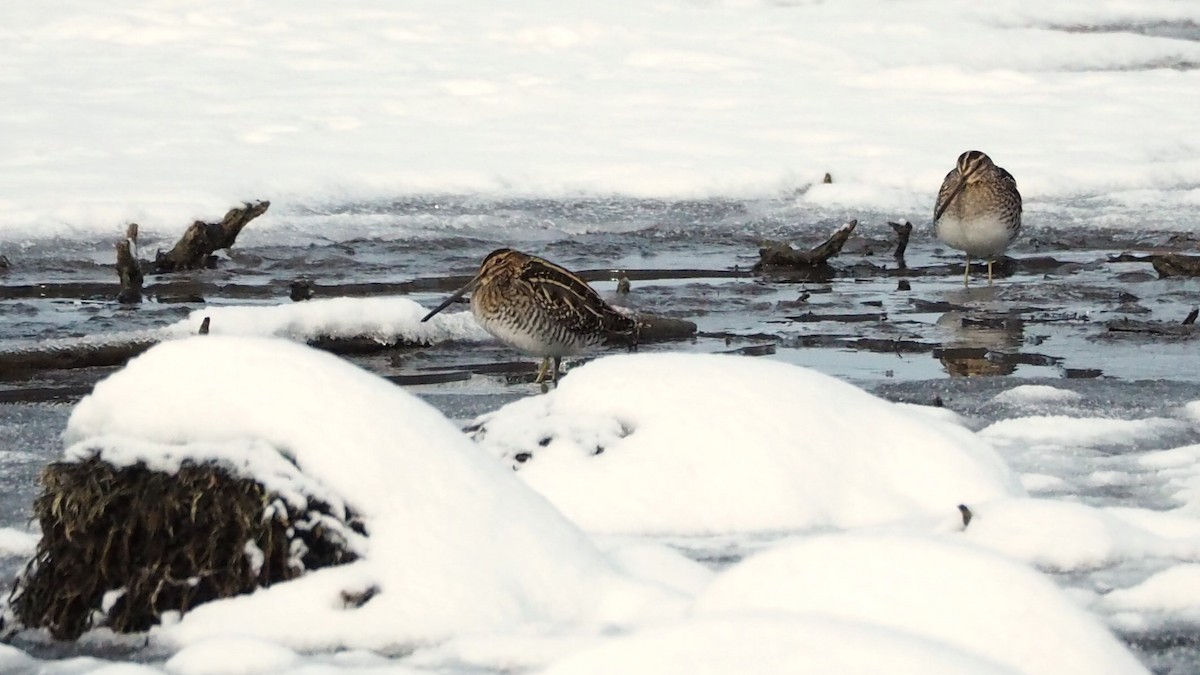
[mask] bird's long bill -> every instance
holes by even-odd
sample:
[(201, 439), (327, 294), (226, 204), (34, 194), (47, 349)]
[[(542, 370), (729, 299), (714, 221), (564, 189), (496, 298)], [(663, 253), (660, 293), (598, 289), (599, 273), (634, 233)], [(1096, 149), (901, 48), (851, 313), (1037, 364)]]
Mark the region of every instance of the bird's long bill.
[(479, 274), (422, 318), (420, 322), (425, 322), (453, 303), (461, 298), (465, 294), (473, 289), (478, 283), (480, 279)]
[(959, 176), (956, 183), (947, 197), (937, 205), (933, 220), (936, 222), (966, 185), (967, 182), (964, 176)]

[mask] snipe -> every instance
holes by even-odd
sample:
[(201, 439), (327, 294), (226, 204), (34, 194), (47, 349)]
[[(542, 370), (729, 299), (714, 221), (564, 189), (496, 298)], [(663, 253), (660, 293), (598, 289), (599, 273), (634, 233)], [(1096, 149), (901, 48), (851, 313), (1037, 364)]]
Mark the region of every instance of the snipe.
[(937, 236), (948, 245), (965, 252), (964, 286), (969, 285), (970, 261), (972, 257), (986, 259), (988, 263), (988, 283), (992, 284), (994, 260), (1003, 253), (1017, 236), (1021, 227), (1022, 199), (1013, 176), (1006, 170), (998, 166), (983, 152), (972, 150), (959, 155), (956, 167), (947, 174), (939, 191), (934, 212), (934, 223)]
[(549, 261), (508, 248), (501, 248), (490, 253), (483, 261), (475, 277), (425, 316), (421, 321), (426, 321), (469, 292), (471, 311), (482, 327), (505, 344), (523, 352), (543, 358), (536, 382), (541, 384), (552, 364), (552, 382), (557, 383), (562, 357), (580, 353), (619, 336), (636, 341), (637, 323), (635, 319), (620, 312), (603, 300), (597, 292), (575, 274)]

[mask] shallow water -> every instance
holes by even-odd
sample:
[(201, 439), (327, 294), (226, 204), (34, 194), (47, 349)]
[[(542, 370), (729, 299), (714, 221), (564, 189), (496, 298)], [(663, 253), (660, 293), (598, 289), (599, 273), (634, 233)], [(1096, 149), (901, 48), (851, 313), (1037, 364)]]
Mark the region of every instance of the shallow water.
[[(1181, 405), (1200, 398), (1194, 339), (1112, 332), (1105, 323), (1119, 318), (1180, 322), (1200, 297), (1200, 279), (1159, 279), (1147, 262), (1109, 262), (1124, 250), (1186, 247), (1191, 239), (1176, 232), (1111, 232), (1072, 227), (1051, 229), (1034, 221), (1010, 253), (1019, 261), (1014, 273), (989, 286), (978, 272), (971, 288), (962, 287), (961, 256), (938, 245), (922, 227), (912, 234), (903, 269), (892, 256), (894, 235), (883, 214), (859, 215), (859, 228), (835, 263), (836, 277), (817, 281), (749, 274), (762, 239), (784, 239), (805, 247), (821, 241), (842, 219), (805, 211), (790, 201), (500, 200), (430, 197), (296, 214), (294, 226), (259, 236), (252, 225), (216, 270), (147, 279), (147, 301), (135, 307), (117, 305), (112, 242), (32, 241), (4, 251), (13, 266), (0, 274), (0, 352), (34, 349), (50, 340), (122, 341), (132, 332), (165, 326), (208, 304), (274, 304), (288, 301), (290, 283), (301, 278), (312, 283), (316, 296), (406, 294), (429, 307), (463, 282), (486, 253), (500, 246), (516, 246), (584, 273), (601, 293), (623, 306), (696, 321), (700, 332), (691, 340), (645, 345), (640, 349), (740, 353), (804, 365), (854, 382), (889, 399), (929, 404), (936, 401), (967, 417), (974, 428), (1024, 413), (1118, 418), (1179, 417)], [(0, 527), (27, 528), (40, 467), (61, 453), (59, 438), (73, 401), (113, 367), (27, 373), (0, 372), (0, 393), (20, 402), (0, 406)], [(535, 394), (532, 362), (497, 344), (446, 344), (348, 357), (374, 371), (394, 378), (461, 423), (516, 398)], [(1122, 454), (1200, 442), (1195, 426), (1181, 425), (1169, 434), (1052, 461), (1027, 454), (1006, 456), (1017, 471), (1053, 475), (1063, 482), (1045, 494), (1107, 506), (1173, 507), (1171, 500), (1155, 482), (1089, 480), (1099, 471), (1126, 470)], [(1186, 634), (1124, 636), (1158, 672), (1192, 672), (1200, 666), (1200, 650)], [(1076, 401), (1023, 410), (993, 402), (995, 394), (1024, 383), (1051, 384), (1083, 395)], [(758, 538), (672, 542), (685, 552), (714, 566), (726, 566), (763, 544)], [(1100, 588), (1101, 576), (1061, 579), (1066, 586)], [(8, 579), (21, 561), (0, 558), (0, 571)], [(632, 292), (616, 296), (616, 278), (629, 277)], [(142, 242), (142, 258), (171, 242)], [(1154, 560), (1129, 573), (1144, 576)]]

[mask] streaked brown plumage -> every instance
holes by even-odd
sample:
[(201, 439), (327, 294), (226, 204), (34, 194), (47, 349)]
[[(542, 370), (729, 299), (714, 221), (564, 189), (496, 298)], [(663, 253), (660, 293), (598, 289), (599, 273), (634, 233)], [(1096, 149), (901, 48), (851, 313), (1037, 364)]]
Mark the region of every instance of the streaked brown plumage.
[(937, 236), (947, 244), (965, 252), (967, 257), (963, 285), (969, 285), (970, 258), (985, 258), (988, 262), (988, 282), (992, 283), (992, 266), (995, 259), (1003, 253), (1017, 236), (1021, 227), (1022, 199), (1013, 176), (1006, 170), (998, 166), (983, 152), (972, 150), (960, 154), (955, 168), (947, 174), (939, 191), (933, 219)]
[(600, 345), (613, 336), (636, 336), (637, 326), (635, 319), (616, 310), (582, 279), (565, 269), (544, 259), (507, 248), (501, 248), (492, 252), (484, 259), (476, 276), (421, 320), (426, 321), (469, 291), (473, 291), (470, 301), (471, 310), (477, 320), (489, 333), (510, 346), (529, 354), (543, 357), (537, 380), (541, 382), (553, 362), (552, 381), (557, 382), (562, 357), (575, 354)]

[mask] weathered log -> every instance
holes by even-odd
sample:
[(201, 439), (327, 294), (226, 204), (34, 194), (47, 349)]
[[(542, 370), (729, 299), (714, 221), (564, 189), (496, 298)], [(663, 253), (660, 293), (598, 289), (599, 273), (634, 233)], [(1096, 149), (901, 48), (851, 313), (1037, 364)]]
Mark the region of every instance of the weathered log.
[(759, 251), (760, 260), (751, 270), (755, 273), (761, 273), (766, 270), (781, 269), (801, 270), (827, 267), (829, 259), (838, 255), (857, 225), (857, 220), (852, 220), (840, 226), (823, 242), (807, 250), (796, 250), (784, 242), (769, 242)]
[(141, 265), (137, 259), (137, 247), (138, 225), (134, 223), (128, 226), (125, 239), (116, 245), (117, 257), (116, 265), (121, 285), (117, 298), (120, 303), (131, 304), (140, 303), (142, 299), (142, 288), (144, 277), (141, 269)]
[(1125, 318), (1121, 318), (1110, 321), (1106, 324), (1108, 332), (1130, 333), (1170, 337), (1190, 337), (1197, 334), (1195, 323), (1171, 323), (1156, 321), (1141, 321)]
[(1191, 277), (1200, 276), (1200, 256), (1192, 256), (1180, 254), (1165, 254), (1151, 257), (1152, 266), (1161, 278), (1180, 276), (1186, 276)]
[(59, 370), (93, 367), (105, 367), (122, 365), (131, 358), (140, 354), (156, 344), (157, 340), (145, 339), (103, 344), (75, 341), (44, 345), (37, 349), (24, 349), (0, 353), (0, 380), (24, 377), (40, 371)]
[(263, 214), (270, 207), (270, 202), (265, 200), (252, 203), (246, 203), (241, 207), (231, 209), (219, 223), (194, 222), (170, 251), (166, 253), (159, 251), (153, 264), (153, 270), (156, 274), (199, 269), (212, 266), (214, 260), (213, 255), (216, 251), (232, 247), (240, 231), (252, 220)]

